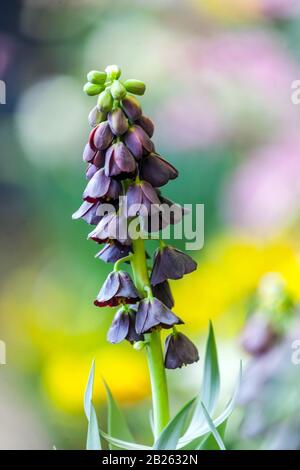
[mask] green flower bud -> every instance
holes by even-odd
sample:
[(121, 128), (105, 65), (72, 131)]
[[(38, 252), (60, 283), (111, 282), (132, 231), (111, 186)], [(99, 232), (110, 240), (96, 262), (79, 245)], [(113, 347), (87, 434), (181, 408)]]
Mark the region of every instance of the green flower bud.
[(143, 341), (138, 341), (134, 343), (133, 348), (138, 351), (142, 350), (146, 346), (147, 342)]
[(83, 90), (88, 96), (93, 96), (97, 95), (102, 92), (104, 88), (102, 85), (90, 83), (91, 82), (88, 82), (84, 85)]
[(95, 84), (103, 85), (105, 83), (107, 76), (106, 72), (91, 70), (87, 75), (87, 80), (92, 83)]
[(113, 103), (113, 98), (109, 89), (105, 89), (99, 96), (98, 99), (97, 106), (99, 110), (106, 113), (110, 111), (112, 109)]
[(117, 80), (114, 80), (111, 86), (111, 93), (114, 99), (121, 100), (126, 96), (126, 90), (123, 84)]
[(110, 65), (106, 67), (105, 72), (106, 72), (109, 79), (114, 80), (119, 78), (121, 74), (121, 69), (116, 65)]
[(145, 83), (139, 80), (131, 79), (124, 81), (124, 85), (127, 91), (136, 95), (142, 95), (145, 93), (146, 87)]

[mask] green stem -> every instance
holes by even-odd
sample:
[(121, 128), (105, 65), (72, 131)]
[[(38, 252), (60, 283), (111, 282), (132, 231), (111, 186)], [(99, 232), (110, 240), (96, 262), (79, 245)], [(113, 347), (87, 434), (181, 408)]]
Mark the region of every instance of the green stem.
[[(154, 436), (156, 440), (169, 421), (169, 404), (166, 378), (160, 334), (159, 330), (146, 335), (147, 347), (147, 357), (151, 383), (153, 411)], [(141, 296), (145, 298), (145, 287), (151, 288), (147, 268), (144, 241), (142, 238), (133, 240), (133, 256), (131, 262), (135, 284)]]

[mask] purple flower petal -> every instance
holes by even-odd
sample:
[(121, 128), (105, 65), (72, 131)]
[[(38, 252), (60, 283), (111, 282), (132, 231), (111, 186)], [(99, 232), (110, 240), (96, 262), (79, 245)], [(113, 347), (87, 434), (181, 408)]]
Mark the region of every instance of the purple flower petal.
[(165, 346), (165, 367), (168, 369), (173, 369), (180, 368), (184, 365), (191, 364), (199, 360), (199, 356), (198, 351), (196, 347), (189, 339), (189, 338), (181, 333), (170, 334), (166, 339)]

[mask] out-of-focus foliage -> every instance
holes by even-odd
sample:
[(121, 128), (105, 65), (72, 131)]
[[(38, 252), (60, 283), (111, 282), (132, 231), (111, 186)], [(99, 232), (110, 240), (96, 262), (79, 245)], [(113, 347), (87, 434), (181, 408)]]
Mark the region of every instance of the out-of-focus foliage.
[[(290, 100), (292, 80), (300, 79), (299, 54), (299, 13), (294, 0), (162, 1), (68, 2), (7, 2), (0, 20), (0, 79), (6, 82), (6, 105), (0, 105), (1, 287), (0, 339), (7, 343), (7, 365), (0, 368), (0, 385), (17, 390), (18, 399), (48, 433), (43, 446), (51, 448), (54, 440), (57, 447), (84, 447), (82, 399), (87, 375), (93, 356), (97, 359), (95, 387), (102, 418), (105, 392), (99, 380), (102, 375), (125, 412), (132, 429), (145, 429), (145, 441), (149, 440), (145, 401), (149, 399), (149, 383), (144, 353), (132, 350), (129, 345), (109, 346), (105, 338), (113, 313), (96, 311), (92, 302), (108, 272), (108, 267), (92, 258), (98, 248), (85, 241), (88, 230), (84, 223), (71, 221), (71, 215), (78, 206), (78, 195), (84, 188), (81, 154), (88, 132), (87, 116), (95, 101), (82, 93), (86, 70), (100, 69), (108, 63), (118, 63), (129, 75), (146, 81), (147, 91), (142, 99), (143, 109), (156, 123), (154, 140), (158, 150), (180, 170), (181, 177), (168, 186), (167, 195), (181, 203), (205, 203), (205, 247), (198, 253), (192, 253), (199, 261), (199, 270), (174, 285), (175, 312), (187, 319), (185, 327), (198, 343), (206, 332), (209, 319), (213, 319), (219, 340), (220, 357), (227, 365), (224, 379), (226, 400), (232, 387), (231, 365), (241, 354), (234, 337), (242, 327), (262, 276), (271, 272), (281, 273), (293, 302), (298, 302), (300, 295), (299, 278), (300, 270), (298, 234), (299, 218), (299, 138), (300, 110)], [(197, 388), (200, 380), (193, 367), (167, 374), (172, 385), (173, 407), (177, 409)], [(293, 397), (293, 381), (285, 383)], [(173, 242), (183, 249), (183, 240)], [(9, 432), (0, 426), (0, 435)], [(26, 447), (25, 432), (21, 443)]]

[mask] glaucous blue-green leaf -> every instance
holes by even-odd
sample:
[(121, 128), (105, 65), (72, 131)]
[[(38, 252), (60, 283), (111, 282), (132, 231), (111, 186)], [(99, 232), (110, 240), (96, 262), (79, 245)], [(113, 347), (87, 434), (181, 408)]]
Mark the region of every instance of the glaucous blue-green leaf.
[(213, 326), (211, 322), (209, 322), (209, 331), (206, 346), (204, 368), (202, 385), (202, 389), (198, 397), (194, 413), (190, 424), (184, 436), (187, 440), (189, 435), (190, 436), (195, 433), (195, 430), (199, 428), (202, 424), (206, 422), (201, 403), (204, 403), (209, 413), (212, 414), (215, 408), (219, 396), (220, 386), (220, 378), (218, 358), (217, 348), (215, 338)]
[(84, 408), (86, 416), (88, 420), (88, 424), (87, 441), (86, 446), (87, 450), (101, 450), (101, 444), (98, 423), (95, 409), (92, 402), (93, 389), (95, 368), (95, 363), (93, 360), (88, 380), (84, 397)]
[[(129, 429), (124, 416), (115, 400), (114, 399), (108, 385), (104, 382), (105, 387), (108, 401), (108, 434), (117, 438), (121, 439), (125, 441), (132, 441), (133, 437)], [(114, 447), (111, 443), (109, 448), (113, 449)]]
[(109, 435), (102, 430), (100, 428), (100, 435), (109, 443), (120, 449), (133, 450), (151, 450), (152, 448), (148, 446), (143, 445), (132, 442), (125, 441), (121, 439), (119, 439)]
[(204, 404), (205, 403), (202, 403), (202, 407), (204, 415), (211, 432), (214, 437), (217, 444), (220, 450), (226, 450), (224, 443), (208, 412)]
[(88, 429), (87, 438), (86, 449), (89, 450), (101, 450), (101, 444), (99, 430), (97, 418), (95, 409), (92, 403), (90, 405), (90, 416), (88, 424)]
[[(195, 450), (219, 450), (219, 447), (212, 433), (209, 433), (204, 439), (201, 443), (199, 443), (197, 447), (194, 447)], [(224, 443), (225, 432), (227, 423), (227, 420), (220, 425), (216, 428)]]
[(195, 402), (195, 398), (186, 403), (183, 407), (168, 424), (162, 432), (154, 444), (153, 449), (158, 450), (175, 450), (180, 437), (183, 431), (186, 421), (187, 417), (191, 410)]
[[(199, 426), (188, 433), (185, 433), (179, 440), (177, 448), (180, 449), (186, 449), (193, 440), (195, 446), (196, 444), (195, 440), (201, 438), (205, 435), (211, 431), (207, 423), (208, 422), (201, 422)], [(217, 428), (228, 419), (231, 414), (234, 410), (236, 403), (237, 397), (240, 387), (241, 380), (242, 374), (242, 369), (240, 364), (240, 369), (239, 371), (237, 383), (235, 388), (234, 393), (231, 399), (224, 410), (218, 417), (213, 420), (214, 426)], [(199, 439), (199, 446), (202, 440), (203, 439)]]

